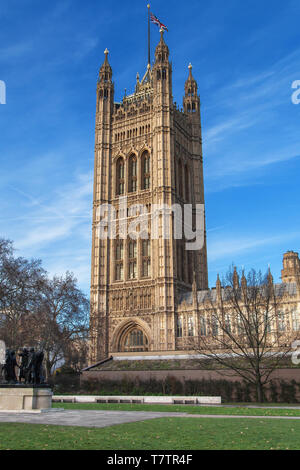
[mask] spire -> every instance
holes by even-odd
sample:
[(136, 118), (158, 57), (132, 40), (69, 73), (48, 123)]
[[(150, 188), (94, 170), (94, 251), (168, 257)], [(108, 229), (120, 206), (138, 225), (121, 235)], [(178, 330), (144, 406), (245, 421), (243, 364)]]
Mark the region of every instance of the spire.
[(239, 287), (239, 277), (237, 272), (237, 268), (235, 267), (234, 267), (233, 280), (233, 285), (234, 289), (238, 289)]
[(160, 41), (156, 48), (155, 54), (156, 62), (168, 62), (169, 54), (169, 49), (164, 40), (164, 30), (162, 27), (160, 30), (161, 38), (160, 36)]
[(99, 76), (99, 81), (103, 82), (107, 82), (112, 80), (112, 69), (110, 65), (108, 60), (108, 56), (109, 52), (107, 48), (106, 48), (104, 52), (105, 56), (105, 60), (100, 69)]
[(188, 67), (189, 71), (189, 75), (187, 80), (185, 84), (185, 92), (186, 96), (192, 96), (196, 97), (197, 96), (198, 86), (196, 81), (193, 76), (192, 71), (193, 67), (191, 63), (190, 63)]
[(246, 279), (244, 269), (243, 272), (241, 280), (241, 285), (243, 289), (247, 288), (247, 281)]
[(191, 62), (188, 67), (189, 71), (189, 74), (185, 84), (184, 109), (186, 113), (193, 113), (200, 112), (200, 100), (198, 94), (198, 86), (196, 81), (193, 76), (192, 71), (193, 68)]
[(216, 285), (216, 289), (217, 301), (220, 302), (222, 297), (222, 287), (219, 275), (218, 273), (217, 278)]
[(274, 279), (272, 274), (271, 272), (270, 265), (268, 269), (268, 274), (267, 279), (268, 277), (268, 282), (271, 286), (274, 282)]

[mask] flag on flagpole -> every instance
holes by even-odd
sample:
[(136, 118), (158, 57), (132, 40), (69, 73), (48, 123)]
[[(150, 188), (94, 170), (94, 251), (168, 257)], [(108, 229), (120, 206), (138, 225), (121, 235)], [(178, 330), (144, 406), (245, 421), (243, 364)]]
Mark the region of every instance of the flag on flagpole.
[(152, 12), (150, 15), (151, 22), (157, 25), (161, 29), (168, 31), (168, 30), (167, 26), (162, 23)]

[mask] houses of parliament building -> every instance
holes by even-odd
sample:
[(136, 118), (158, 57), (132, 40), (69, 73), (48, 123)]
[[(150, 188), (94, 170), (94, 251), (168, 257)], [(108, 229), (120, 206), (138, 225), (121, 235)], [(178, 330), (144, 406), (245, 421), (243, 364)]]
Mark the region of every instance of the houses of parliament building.
[[(155, 206), (191, 205), (194, 212), (197, 205), (205, 205), (204, 194), (203, 163), (200, 106), (198, 87), (190, 64), (183, 92), (183, 109), (179, 109), (172, 96), (172, 66), (169, 60), (169, 50), (161, 30), (161, 37), (155, 51), (155, 60), (153, 66), (149, 64), (142, 80), (137, 74), (135, 93), (124, 97), (121, 103), (114, 102), (114, 85), (107, 49), (104, 62), (100, 69), (97, 87), (96, 128), (93, 210), (93, 226), (89, 363), (94, 364), (112, 355), (130, 356), (139, 355), (162, 356), (168, 354), (180, 355), (190, 349), (191, 339), (208, 334), (204, 312), (205, 293), (209, 292), (205, 222), (202, 248), (197, 251), (186, 251), (185, 240), (174, 237), (174, 225), (170, 222), (171, 235), (167, 240), (163, 235), (163, 224), (158, 225), (159, 235), (155, 240), (150, 237), (133, 239), (129, 237), (99, 238), (98, 233), (100, 207), (112, 206), (117, 214), (117, 226), (130, 224), (132, 215), (128, 209), (122, 215), (121, 204), (126, 196), (127, 207), (142, 205), (150, 215)], [(300, 303), (300, 261), (297, 253), (289, 252), (284, 255), (282, 282), (289, 286), (285, 300), (286, 308), (290, 309), (290, 327), (299, 329), (298, 310)], [(211, 290), (217, 294), (221, 287), (219, 279), (215, 288)]]

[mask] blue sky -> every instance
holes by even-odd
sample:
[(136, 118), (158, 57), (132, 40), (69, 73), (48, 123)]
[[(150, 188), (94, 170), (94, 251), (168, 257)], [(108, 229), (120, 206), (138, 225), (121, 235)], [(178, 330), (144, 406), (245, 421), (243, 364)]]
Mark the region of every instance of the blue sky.
[[(108, 46), (116, 89), (116, 100), (121, 100), (125, 89), (133, 91), (136, 73), (144, 73), (147, 60), (147, 1), (140, 0), (105, 2), (101, 0), (53, 0), (49, 2), (38, 0), (0, 0), (0, 77), (7, 85), (7, 105), (0, 105), (0, 236), (12, 239), (20, 255), (40, 258), (51, 274), (73, 271), (83, 289), (88, 293), (90, 278), (92, 183), (94, 143), (95, 94), (98, 71), (103, 61), (103, 51)], [(170, 28), (165, 40), (170, 48), (173, 67), (173, 92), (175, 101), (181, 103), (189, 62), (193, 63), (193, 73), (198, 82), (202, 105), (210, 286), (214, 284), (218, 272), (225, 273), (232, 262), (241, 267), (266, 269), (270, 263), (275, 279), (279, 280), (283, 251), (300, 250), (299, 185), (300, 163), (300, 105), (291, 104), (292, 82), (300, 79), (299, 0), (245, 0), (211, 1), (189, 0), (182, 2), (154, 0), (150, 9)], [(152, 25), (152, 55), (159, 38), (158, 28)]]

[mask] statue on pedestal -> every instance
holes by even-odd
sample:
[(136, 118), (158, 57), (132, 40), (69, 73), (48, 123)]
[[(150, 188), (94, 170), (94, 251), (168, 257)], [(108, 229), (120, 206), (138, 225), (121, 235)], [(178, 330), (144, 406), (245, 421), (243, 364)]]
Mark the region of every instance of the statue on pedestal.
[(43, 384), (44, 382), (42, 367), (44, 357), (44, 353), (42, 350), (37, 352), (35, 352), (34, 348), (31, 348), (29, 354), (28, 364), (27, 368), (27, 372), (26, 383), (37, 385), (38, 384)]
[(22, 383), (22, 379), (24, 379), (25, 384), (26, 383), (27, 375), (27, 370), (29, 358), (29, 352), (27, 348), (23, 348), (22, 353), (21, 351), (18, 355), (21, 359), (20, 369), (19, 374), (19, 383)]
[[(0, 341), (0, 385), (4, 380), (4, 384), (9, 384), (20, 385), (24, 383), (27, 385), (45, 385), (45, 380), (43, 370), (43, 366), (44, 354), (43, 350), (35, 351), (34, 347), (29, 350), (25, 347), (19, 351), (18, 355), (20, 360), (18, 365), (15, 350), (5, 349), (5, 345), (3, 341)], [(17, 380), (16, 368), (19, 368), (18, 378)]]
[(17, 379), (15, 369), (18, 365), (16, 360), (16, 356), (15, 351), (7, 349), (6, 352), (5, 363), (3, 369), (4, 369), (4, 373), (5, 381), (8, 383), (16, 384), (17, 383)]

